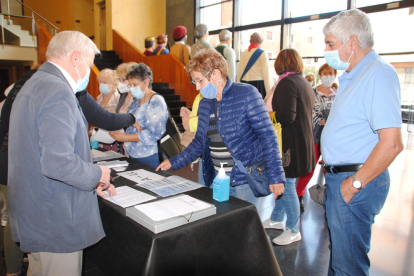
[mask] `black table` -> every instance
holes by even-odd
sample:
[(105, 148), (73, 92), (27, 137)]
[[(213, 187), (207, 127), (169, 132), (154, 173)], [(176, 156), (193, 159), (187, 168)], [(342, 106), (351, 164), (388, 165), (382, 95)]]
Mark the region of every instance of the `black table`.
[[(124, 209), (103, 199), (99, 199), (102, 221), (106, 237), (95, 245), (84, 250), (84, 261), (93, 262), (106, 276), (131, 275), (274, 275), (282, 275), (267, 236), (262, 226), (261, 221), (254, 205), (233, 197), (229, 201), (220, 203), (212, 199), (212, 190), (205, 187), (185, 193), (196, 198), (216, 205), (217, 214), (158, 234), (152, 232), (126, 216)], [(115, 181), (115, 187), (126, 185), (151, 194), (148, 190), (138, 188), (133, 182), (119, 176)], [(153, 172), (154, 169), (131, 159), (127, 159), (130, 164), (127, 170), (146, 169)], [(165, 177), (171, 174), (164, 172), (159, 173)]]

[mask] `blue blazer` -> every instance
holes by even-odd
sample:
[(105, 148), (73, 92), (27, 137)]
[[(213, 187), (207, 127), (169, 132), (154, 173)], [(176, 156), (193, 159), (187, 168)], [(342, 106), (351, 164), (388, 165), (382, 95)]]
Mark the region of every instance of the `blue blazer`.
[(26, 252), (41, 252), (68, 253), (78, 251), (96, 243), (105, 236), (101, 221), (95, 188), (101, 178), (101, 170), (98, 165), (93, 165), (88, 138), (88, 125), (73, 91), (71, 87), (59, 69), (47, 61), (25, 84), (14, 101), (10, 119), (9, 144), (8, 200), (13, 240), (20, 243), (21, 249)]
[[(285, 183), (285, 176), (281, 161), (277, 139), (274, 129), (267, 110), (261, 96), (255, 87), (244, 83), (234, 83), (228, 78), (224, 90), (218, 114), (218, 131), (224, 142), (232, 157), (240, 160), (244, 166), (248, 166), (259, 160), (264, 159), (268, 169), (269, 184)], [(182, 168), (202, 155), (203, 159), (203, 172), (206, 185), (210, 186), (215, 176), (214, 167), (210, 155), (210, 140), (207, 136), (207, 131), (209, 124), (210, 115), (217, 109), (218, 103), (216, 99), (207, 99), (203, 98), (200, 102), (198, 113), (198, 126), (196, 135), (192, 142), (184, 151), (170, 159), (172, 167), (175, 170)], [(248, 183), (245, 176), (240, 172), (236, 164), (231, 172), (232, 186), (244, 185)]]

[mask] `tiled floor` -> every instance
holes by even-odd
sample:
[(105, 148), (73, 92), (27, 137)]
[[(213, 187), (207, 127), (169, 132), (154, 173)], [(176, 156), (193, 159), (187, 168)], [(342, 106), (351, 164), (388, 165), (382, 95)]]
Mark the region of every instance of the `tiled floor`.
[[(392, 164), (389, 169), (391, 177), (391, 187), (387, 200), (381, 213), (376, 218), (376, 222), (373, 227), (371, 252), (369, 254), (371, 261), (371, 276), (409, 276), (414, 275), (414, 148), (414, 131), (410, 138), (405, 124), (403, 130), (403, 137), (405, 149)], [(301, 214), (301, 227), (302, 241), (286, 246), (273, 246), (273, 250), (284, 275), (327, 275), (329, 258), (328, 239), (328, 231), (325, 221), (323, 207), (311, 201), (308, 192), (305, 196), (306, 211)], [(263, 200), (259, 213), (263, 221), (270, 216), (273, 204), (271, 197)], [(181, 176), (197, 180), (197, 163), (192, 173), (188, 168), (177, 173)], [(267, 230), (270, 241), (282, 233), (282, 230)], [(5, 268), (4, 257), (0, 254), (0, 276), (5, 275)], [(90, 271), (83, 276), (101, 275), (98, 271)], [(309, 185), (316, 183), (317, 171)], [(0, 229), (1, 236), (4, 229)]]

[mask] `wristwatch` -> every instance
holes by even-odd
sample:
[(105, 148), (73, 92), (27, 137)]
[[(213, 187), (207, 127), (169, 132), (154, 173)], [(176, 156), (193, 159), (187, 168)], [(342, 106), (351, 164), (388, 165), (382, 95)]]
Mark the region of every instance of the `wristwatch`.
[(357, 179), (355, 174), (351, 176), (352, 180), (352, 184), (354, 188), (360, 191), (365, 188), (362, 185), (361, 181), (360, 181)]

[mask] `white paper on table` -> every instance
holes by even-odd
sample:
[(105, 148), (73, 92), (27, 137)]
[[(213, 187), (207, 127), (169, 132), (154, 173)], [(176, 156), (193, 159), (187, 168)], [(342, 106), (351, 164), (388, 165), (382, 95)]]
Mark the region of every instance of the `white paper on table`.
[(117, 195), (115, 196), (109, 197), (109, 193), (106, 191), (103, 192), (108, 196), (105, 199), (114, 203), (124, 208), (135, 205), (155, 199), (157, 198), (155, 197), (147, 194), (143, 192), (139, 191), (127, 186), (123, 186), (116, 188)]
[[(107, 144), (113, 144), (116, 140), (112, 138), (109, 134), (109, 131), (105, 130), (100, 128), (95, 134), (91, 136), (91, 141), (96, 141)], [(115, 132), (120, 132), (124, 133), (124, 130), (122, 129)]]
[(130, 171), (119, 173), (118, 174), (118, 175), (128, 179), (138, 184), (141, 184), (147, 181), (159, 180), (164, 178), (166, 178), (162, 176), (148, 171), (144, 169), (140, 169), (138, 170)]
[(94, 162), (104, 160), (119, 158), (122, 158), (126, 156), (113, 151), (106, 151), (104, 152), (94, 149), (91, 150), (92, 157)]
[(190, 213), (207, 209), (211, 207), (211, 204), (204, 202), (187, 195), (181, 195), (179, 196), (154, 202), (140, 205), (134, 207), (155, 221), (159, 221), (185, 215)]

